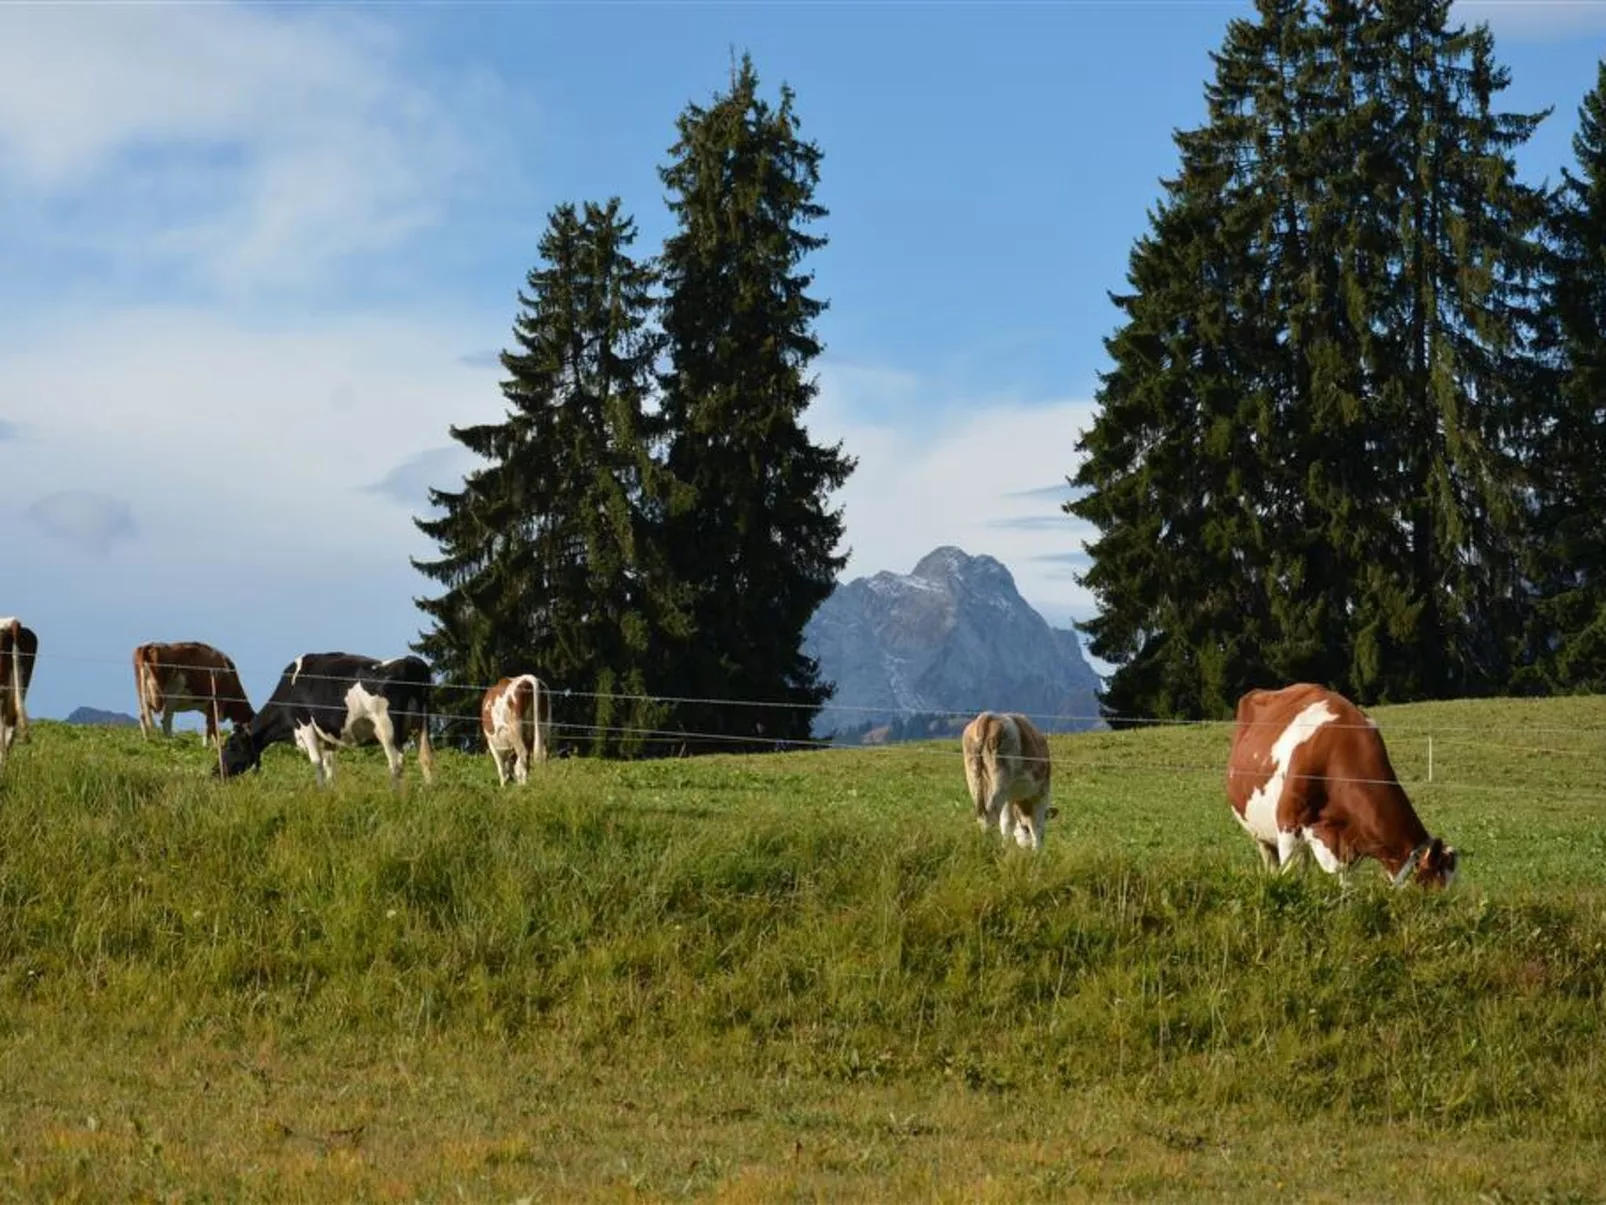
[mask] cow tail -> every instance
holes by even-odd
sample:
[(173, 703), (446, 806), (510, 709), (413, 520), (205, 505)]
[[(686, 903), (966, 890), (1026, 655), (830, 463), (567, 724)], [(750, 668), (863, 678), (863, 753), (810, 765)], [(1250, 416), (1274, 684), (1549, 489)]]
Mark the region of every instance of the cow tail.
[(963, 741), (967, 783), (971, 792), (974, 809), (978, 820), (985, 820), (986, 805), (992, 794), (992, 766), (994, 759), (991, 750), (995, 743), (995, 737), (987, 721), (991, 718), (989, 713), (984, 712), (967, 732), (967, 738), (974, 732), (974, 738)]
[(142, 735), (148, 738), (149, 734), (147, 727), (144, 682), (143, 657), (143, 646), (136, 646), (132, 655), (132, 662), (135, 681), (137, 709)]
[(430, 737), (430, 691), (426, 684), (421, 694), (421, 709), (418, 742), (418, 762), (426, 783), (433, 783), (435, 760)]
[(10, 625), (11, 645), (11, 679), (16, 718), (16, 739), (25, 739), (27, 734), (27, 719), (21, 673), (21, 620), (13, 619)]
[(160, 713), (164, 701), (161, 696), (157, 650), (147, 645), (136, 647), (134, 655), (136, 686), (142, 732), (147, 738), (151, 735), (156, 723), (155, 713)]
[(529, 759), (536, 762), (544, 760), (546, 753), (542, 739), (539, 706), (540, 702), (539, 681), (530, 676), (524, 676), (516, 683), (514, 689), (514, 711), (519, 718), (519, 739), (522, 744), (524, 738), (522, 730), (524, 716), (529, 716), (532, 724), (532, 737), (529, 747)]

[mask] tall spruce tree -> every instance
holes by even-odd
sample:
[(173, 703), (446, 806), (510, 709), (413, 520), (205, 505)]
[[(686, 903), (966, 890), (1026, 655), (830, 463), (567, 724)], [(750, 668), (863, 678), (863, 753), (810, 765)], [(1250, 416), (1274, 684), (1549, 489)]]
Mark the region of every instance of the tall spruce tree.
[(776, 108), (761, 98), (752, 59), (744, 56), (727, 92), (706, 108), (692, 104), (680, 115), (670, 162), (660, 170), (678, 226), (662, 251), (663, 323), (669, 368), (661, 380), (668, 439), (667, 463), (679, 491), (669, 519), (669, 551), (676, 579), (692, 587), (695, 636), (676, 656), (676, 720), (691, 747), (759, 746), (808, 736), (814, 713), (831, 691), (802, 649), (802, 628), (830, 591), (847, 557), (835, 554), (843, 532), (841, 513), (827, 504), (855, 467), (839, 446), (813, 444), (802, 420), (817, 390), (807, 368), (821, 350), (813, 325), (826, 304), (810, 295), (813, 277), (801, 264), (825, 239), (806, 230), (827, 213), (814, 199), (822, 152), (800, 137), (793, 92), (783, 86)]
[[(503, 422), (450, 430), (455, 439), (490, 463), (468, 475), (460, 491), (431, 491), (441, 515), (415, 522), (441, 546), (441, 557), (414, 566), (448, 588), (442, 596), (417, 603), (436, 623), (415, 645), (448, 680), (482, 684), (509, 673), (536, 672), (553, 690), (570, 692), (553, 711), (561, 733), (580, 748), (599, 753), (634, 752), (662, 718), (662, 706), (647, 696), (659, 685), (666, 648), (686, 635), (685, 621), (662, 554), (663, 479), (650, 451), (657, 433), (646, 410), (658, 340), (648, 331), (653, 273), (628, 255), (636, 229), (614, 198), (605, 205), (558, 206), (538, 247), (543, 264), (529, 273), (514, 328), (515, 350), (502, 354), (509, 413)], [(457, 708), (469, 712), (479, 699), (471, 690)]]
[(1419, 0), (1329, 0), (1315, 11), (1303, 0), (1259, 0), (1255, 19), (1231, 22), (1210, 88), (1208, 124), (1177, 136), (1183, 165), (1132, 257), (1132, 293), (1115, 299), (1126, 320), (1107, 345), (1114, 367), (1101, 379), (1099, 416), (1080, 446), (1087, 455), (1074, 480), (1087, 492), (1065, 508), (1099, 529), (1086, 582), (1100, 599), (1100, 616), (1086, 625), (1096, 654), (1118, 664), (1105, 698), (1111, 711), (1161, 716), (1225, 714), (1246, 687), (1314, 677), (1369, 701), (1482, 690), (1504, 683), (1521, 625), (1523, 407), (1530, 384), (1535, 248), (1528, 236), (1543, 213), (1542, 195), (1516, 183), (1510, 154), (1540, 118), (1495, 114), (1491, 101), (1505, 85), (1487, 31), (1447, 29), (1448, 4)]
[(1121, 666), (1104, 695), (1111, 715), (1182, 717), (1228, 712), (1243, 686), (1324, 652), (1323, 642), (1309, 634), (1312, 557), (1287, 500), (1303, 492), (1292, 450), (1304, 444), (1292, 399), (1301, 392), (1303, 367), (1290, 335), (1310, 339), (1311, 308), (1304, 297), (1309, 259), (1306, 205), (1290, 167), (1304, 152), (1308, 82), (1302, 74), (1310, 32), (1299, 0), (1262, 0), (1256, 20), (1232, 20), (1206, 92), (1209, 120), (1205, 127), (1176, 135), (1182, 164), (1130, 258), (1130, 293), (1112, 298), (1126, 320), (1106, 345), (1114, 365), (1101, 381), (1099, 418), (1080, 446), (1087, 455), (1074, 481), (1088, 492), (1065, 508), (1101, 529), (1085, 581), (1100, 599), (1100, 615), (1086, 625), (1096, 654)]
[(1351, 236), (1344, 248), (1370, 412), (1378, 418), (1366, 465), (1381, 477), (1391, 534), (1365, 576), (1352, 613), (1352, 687), (1364, 699), (1438, 697), (1504, 690), (1516, 670), (1528, 603), (1524, 574), (1527, 476), (1542, 250), (1537, 236), (1548, 207), (1544, 192), (1519, 183), (1513, 156), (1546, 114), (1502, 114), (1493, 107), (1510, 74), (1496, 63), (1488, 26), (1451, 27), (1449, 0), (1386, 0), (1373, 18), (1359, 22), (1349, 48), (1371, 119), (1358, 134)]
[(1572, 145), (1576, 170), (1564, 169), (1553, 221), (1554, 256), (1549, 311), (1555, 322), (1552, 367), (1559, 382), (1541, 420), (1545, 454), (1538, 458), (1539, 529), (1544, 535), (1534, 572), (1543, 596), (1537, 628), (1535, 686), (1548, 689), (1606, 691), (1606, 252), (1606, 62), (1599, 65), (1596, 85), (1582, 101)]

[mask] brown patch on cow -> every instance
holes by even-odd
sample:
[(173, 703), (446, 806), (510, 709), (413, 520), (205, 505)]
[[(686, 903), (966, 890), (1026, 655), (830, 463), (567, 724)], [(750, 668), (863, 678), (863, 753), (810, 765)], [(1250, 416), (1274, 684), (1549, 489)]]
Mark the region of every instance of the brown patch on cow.
[(237, 730), (250, 723), (255, 715), (231, 658), (214, 647), (200, 642), (146, 643), (134, 649), (133, 660), (141, 730), (148, 738), (156, 727), (156, 717), (161, 715), (164, 730), (170, 729), (172, 714), (179, 711), (201, 711), (205, 717), (207, 742), (220, 743), (219, 718), (230, 720)]

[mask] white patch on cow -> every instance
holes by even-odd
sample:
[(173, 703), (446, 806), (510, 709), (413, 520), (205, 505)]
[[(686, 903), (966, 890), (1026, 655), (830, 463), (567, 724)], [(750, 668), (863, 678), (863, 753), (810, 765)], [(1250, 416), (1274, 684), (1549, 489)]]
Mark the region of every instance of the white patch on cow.
[(345, 698), (347, 713), (341, 734), (345, 743), (351, 744), (360, 743), (375, 737), (382, 722), (388, 730), (390, 723), (388, 715), (389, 703), (383, 696), (371, 694), (359, 683), (354, 683), (348, 690)]
[[(1257, 841), (1278, 847), (1280, 862), (1287, 863), (1289, 854), (1283, 848), (1285, 835), (1279, 831), (1277, 820), (1288, 772), (1297, 749), (1323, 726), (1337, 718), (1325, 701), (1319, 701), (1304, 708), (1279, 735), (1269, 752), (1274, 769), (1267, 782), (1251, 794), (1239, 819), (1240, 823)], [(1290, 833), (1285, 836), (1296, 842), (1300, 839), (1298, 834)]]
[(1333, 850), (1307, 828), (1301, 830), (1300, 836), (1307, 844), (1321, 869), (1329, 874), (1339, 874), (1346, 868)]
[(292, 685), (296, 683), (303, 668), (303, 656), (298, 656), (293, 663), (293, 669), (290, 680)]
[(385, 751), (393, 782), (399, 778), (402, 764), (401, 754), (395, 743), (393, 723), (389, 714), (389, 701), (382, 696), (371, 694), (359, 683), (354, 683), (346, 693), (346, 713), (337, 732), (328, 731), (314, 718), (310, 723), (296, 725), (296, 739), (313, 763), (318, 786), (323, 786), (334, 774), (334, 750), (376, 740)]

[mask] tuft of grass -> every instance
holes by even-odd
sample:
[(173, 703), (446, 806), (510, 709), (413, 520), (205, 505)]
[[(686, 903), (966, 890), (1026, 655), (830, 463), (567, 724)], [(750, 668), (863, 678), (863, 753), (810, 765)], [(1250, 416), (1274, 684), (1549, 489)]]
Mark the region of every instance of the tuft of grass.
[(524, 1194), (772, 1197), (827, 1195), (1020, 1200), (1116, 1192), (1147, 1197), (1329, 1193), (1338, 1174), (1364, 1197), (1587, 1195), (1601, 1182), (1606, 893), (1602, 886), (1606, 700), (1437, 704), (1378, 711), (1396, 763), (1429, 827), (1470, 852), (1454, 890), (1396, 892), (1365, 867), (1346, 886), (1321, 874), (1267, 878), (1223, 801), (1227, 729), (1212, 724), (1055, 738), (1057, 820), (1040, 856), (1005, 848), (971, 821), (956, 747), (939, 745), (627, 764), (558, 761), (539, 767), (527, 789), (498, 789), (485, 759), (442, 753), (438, 784), (390, 790), (378, 754), (343, 755), (333, 789), (316, 791), (304, 758), (271, 750), (261, 776), (220, 784), (200, 743), (40, 723), (0, 779), (0, 1120), (17, 1156), (0, 1176), (21, 1196), (361, 1197)]

